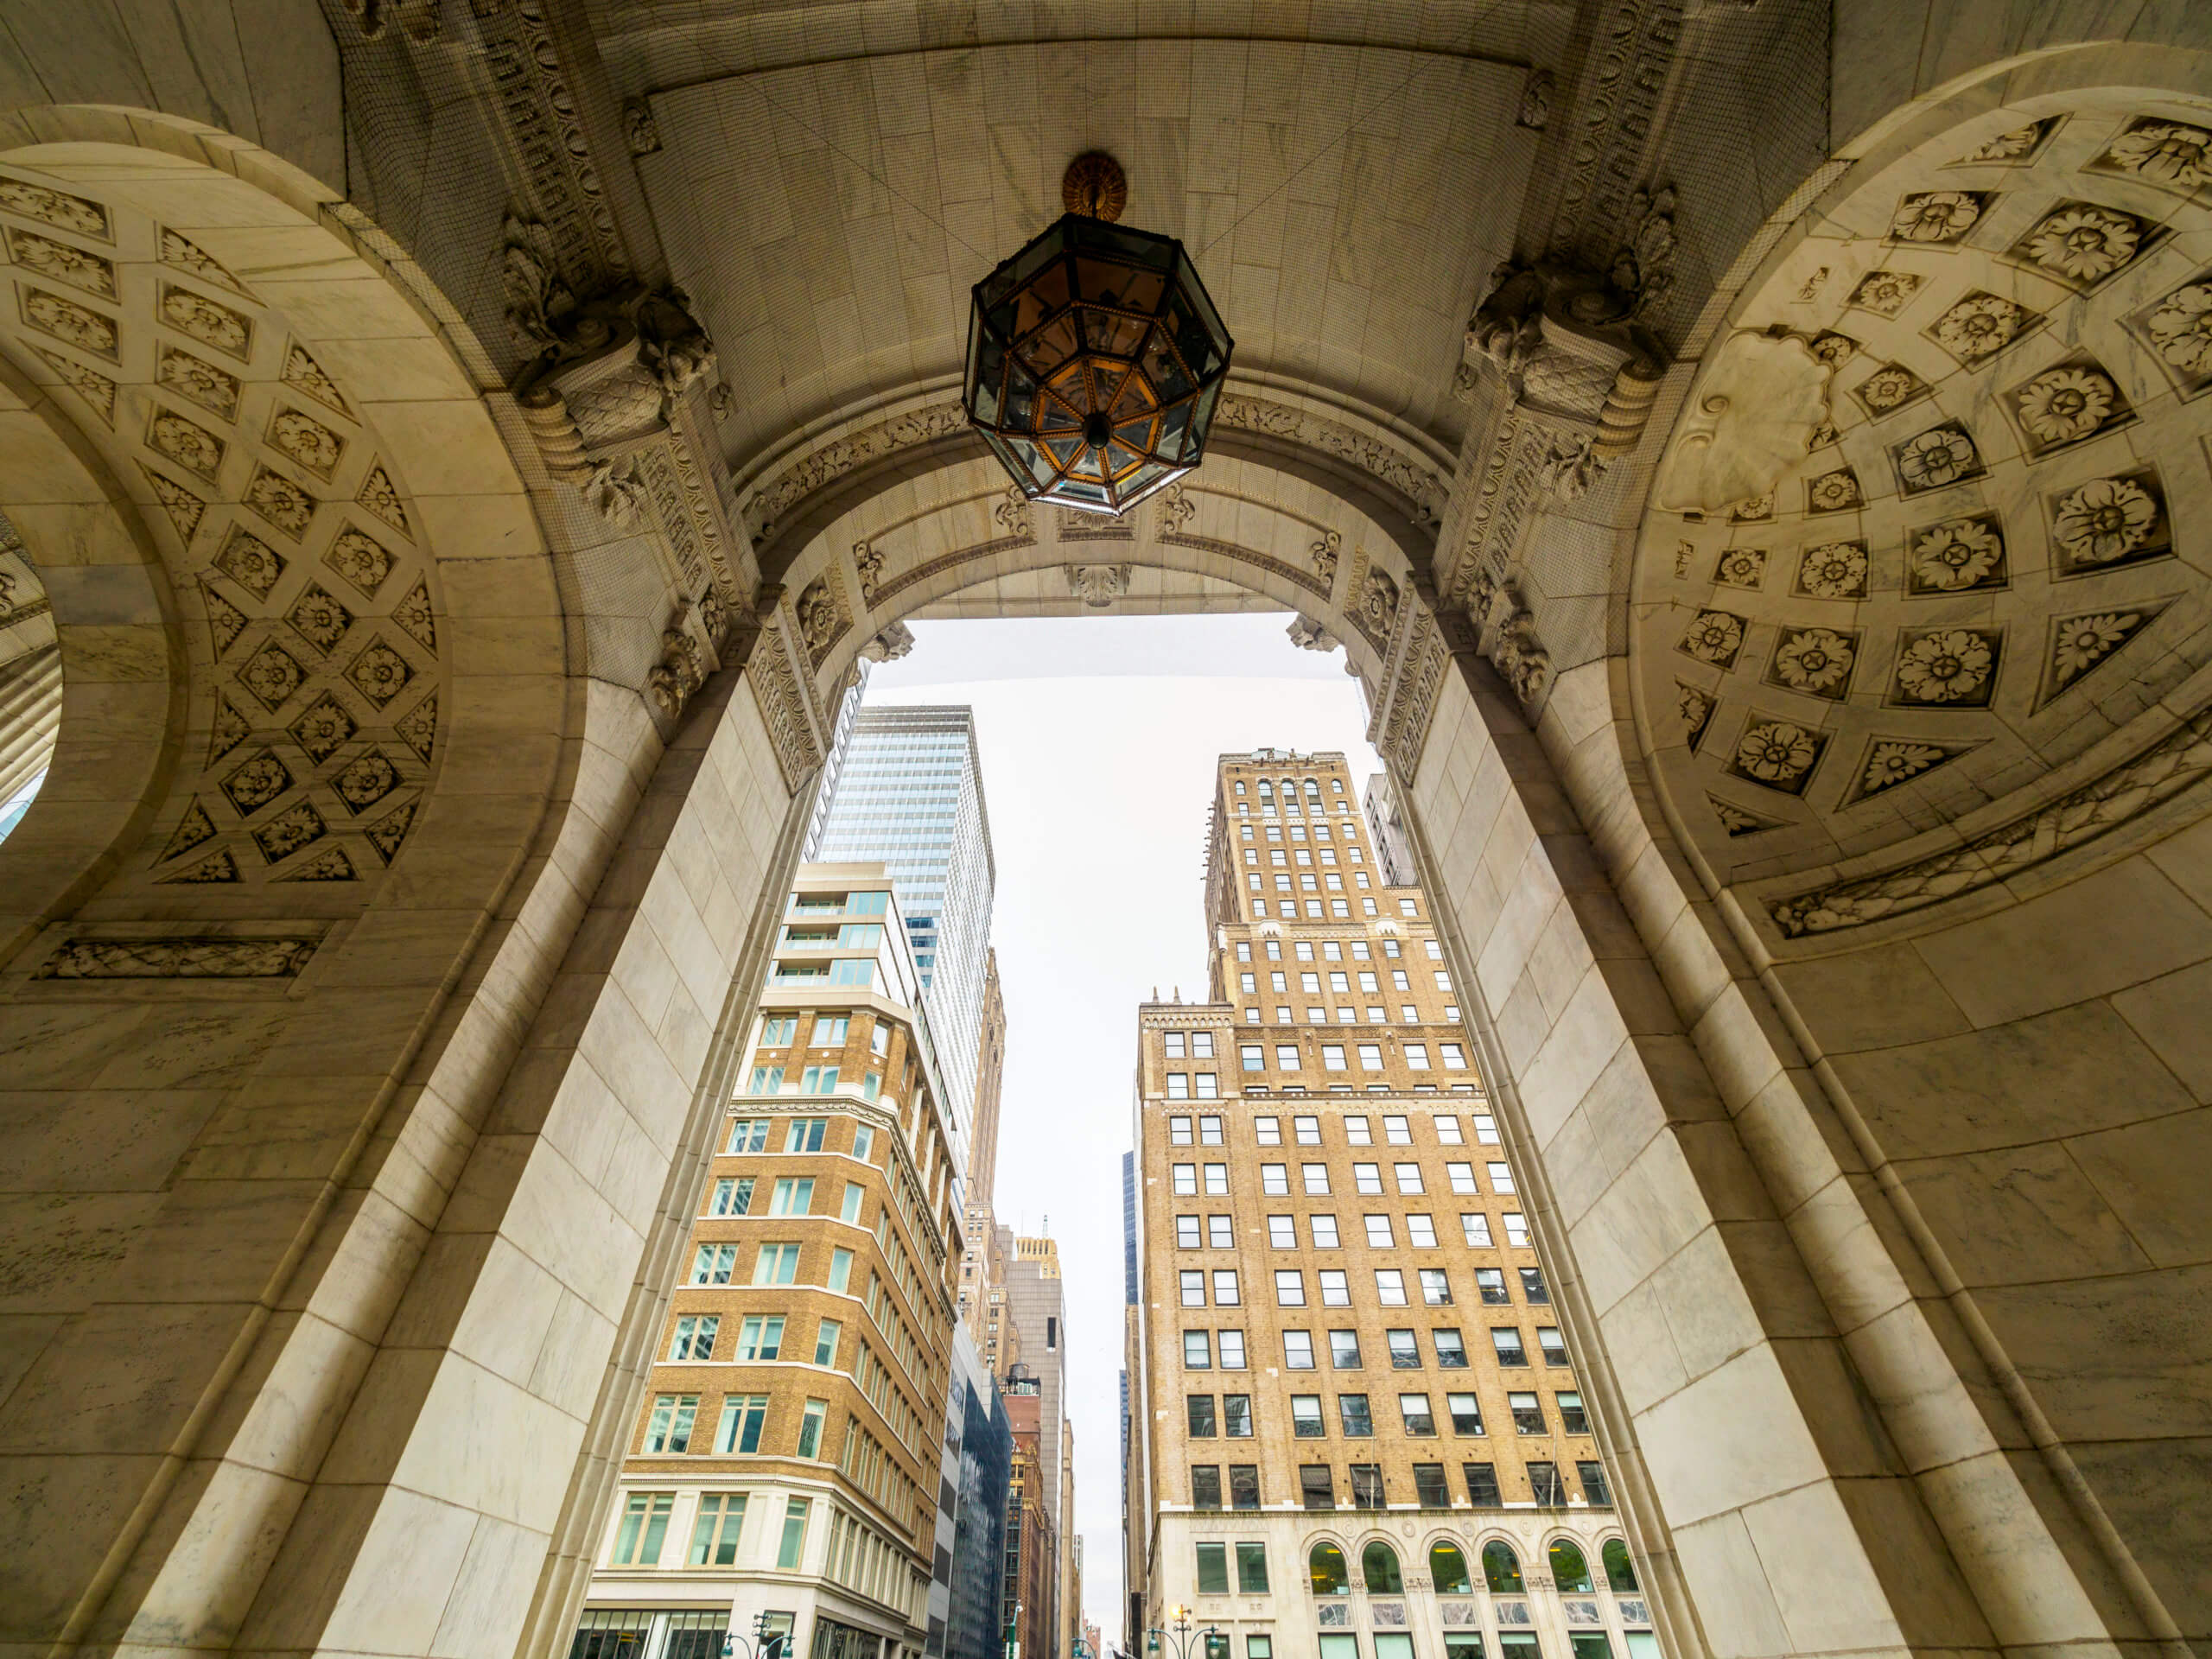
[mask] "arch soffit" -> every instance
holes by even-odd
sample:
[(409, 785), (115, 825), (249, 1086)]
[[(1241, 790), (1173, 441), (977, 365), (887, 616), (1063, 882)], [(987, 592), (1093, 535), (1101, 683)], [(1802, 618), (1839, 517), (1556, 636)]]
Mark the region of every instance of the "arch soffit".
[[(1707, 315), (1725, 318), (1699, 363), (1638, 530), (1631, 579), (1631, 709), (1662, 809), (1711, 890), (1739, 887), (1751, 927), (1777, 956), (1853, 949), (2011, 901), (2009, 878), (2050, 858), (2108, 858), (2169, 828), (2162, 805), (2212, 769), (2203, 705), (2212, 685), (2212, 543), (2201, 526), (2212, 491), (2212, 363), (2193, 365), (2174, 320), (2212, 266), (2212, 191), (2159, 131), (2212, 132), (2212, 58), (2098, 46), (1992, 67), (1898, 111), (1847, 150), (1843, 169), (1809, 207), (1769, 228), (1775, 248), (1735, 293), (1716, 296)], [(1826, 404), (1803, 458), (1779, 460), (1771, 491), (1688, 510), (1686, 448), (1715, 435), (1707, 397), (1758, 387), (1729, 385), (1731, 345), (1763, 335), (1799, 343), (1798, 375)], [(2097, 509), (2120, 511), (2116, 533), (2098, 540)]]
[[(1402, 445), (1381, 456), (1379, 437), (1363, 453), (1420, 495), (1402, 494), (1383, 477), (1324, 448), (1309, 448), (1299, 465), (1287, 438), (1244, 445), (1217, 440), (1203, 467), (1116, 522), (1020, 500), (995, 464), (956, 427), (957, 405), (896, 417), (908, 442), (894, 453), (848, 464), (853, 439), (836, 439), (741, 493), (744, 515), (783, 594), (762, 621), (777, 637), (764, 640), (771, 702), (773, 680), (804, 679), (817, 727), (860, 652), (891, 625), (982, 581), (1024, 573), (1068, 570), (1069, 601), (1105, 604), (1127, 587), (1129, 567), (1147, 566), (1232, 583), (1319, 625), (1372, 692), (1414, 631), (1425, 645), (1435, 633), (1416, 594), (1433, 548), (1428, 503), (1442, 501), (1444, 475)], [(799, 493), (793, 476), (823, 481)]]
[[(170, 118), (60, 107), (39, 123), (54, 141), (0, 152), (0, 232), (8, 249), (0, 353), (68, 441), (105, 471), (117, 547), (148, 573), (182, 705), (180, 717), (121, 740), (65, 717), (56, 766), (88, 742), (104, 743), (112, 775), (148, 779), (136, 820), (96, 826), (58, 792), (38, 802), (3, 849), (41, 916), (75, 904), (84, 874), (28, 863), (49, 840), (79, 858), (119, 860), (102, 907), (121, 916), (264, 917), (277, 883), (284, 913), (338, 920), (384, 889), (400, 851), (452, 836), (480, 843), (492, 810), (510, 849), (528, 842), (552, 791), (566, 702), (558, 599), (524, 486), (479, 395), (483, 355), (432, 290), (407, 285), (375, 229), (308, 175), (226, 133)], [(428, 814), (448, 754), (459, 753), (474, 802)], [(35, 509), (23, 514), (31, 557), (53, 563), (61, 551)]]

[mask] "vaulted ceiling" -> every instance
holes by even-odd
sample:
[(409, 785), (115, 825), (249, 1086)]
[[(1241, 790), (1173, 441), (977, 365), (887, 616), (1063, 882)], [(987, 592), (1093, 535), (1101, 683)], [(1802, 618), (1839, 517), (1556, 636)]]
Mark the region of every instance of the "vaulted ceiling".
[(1185, 10), (1139, 40), (1050, 37), (1098, 27), (1093, 10), (1021, 7), (931, 30), (911, 7), (788, 10), (747, 6), (606, 6), (594, 16), (617, 91), (650, 109), (659, 147), (639, 164), (674, 279), (690, 293), (716, 344), (724, 379), (739, 393), (721, 431), (732, 471), (741, 475), (775, 442), (901, 395), (953, 383), (962, 365), (969, 286), (1059, 213), (1059, 176), (1083, 149), (1111, 151), (1130, 175), (1128, 222), (1183, 238), (1235, 333), (1240, 377), (1311, 392), (1455, 444), (1465, 416), (1451, 391), (1467, 315), (1492, 267), (1507, 254), (1537, 136), (1515, 124), (1528, 62), (1557, 59), (1568, 14), (1556, 6), (1239, 8), (1217, 20)]

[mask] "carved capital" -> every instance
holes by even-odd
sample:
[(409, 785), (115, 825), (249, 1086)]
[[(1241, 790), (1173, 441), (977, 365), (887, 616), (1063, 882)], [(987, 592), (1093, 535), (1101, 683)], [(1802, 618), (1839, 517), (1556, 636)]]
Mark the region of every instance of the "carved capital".
[(1286, 631), (1293, 645), (1301, 649), (1326, 652), (1339, 649), (1341, 642), (1319, 622), (1300, 613)]
[(1548, 688), (1551, 663), (1537, 635), (1532, 616), (1516, 587), (1484, 569), (1475, 575), (1468, 614), (1477, 631), (1478, 650), (1497, 670), (1524, 704), (1535, 705)]
[(904, 623), (893, 622), (861, 648), (860, 656), (871, 662), (884, 663), (899, 660), (910, 653), (916, 643), (912, 632)]
[(1127, 563), (1113, 564), (1073, 564), (1065, 567), (1070, 592), (1091, 608), (1104, 608), (1129, 591), (1134, 567)]

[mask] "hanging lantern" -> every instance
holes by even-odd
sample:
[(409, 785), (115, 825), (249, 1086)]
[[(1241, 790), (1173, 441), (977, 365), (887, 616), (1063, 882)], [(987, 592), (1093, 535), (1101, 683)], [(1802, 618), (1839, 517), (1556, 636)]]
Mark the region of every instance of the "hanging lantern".
[(1198, 465), (1234, 346), (1179, 240), (1114, 224), (1127, 198), (1126, 179), (1112, 158), (1092, 151), (1075, 159), (1063, 181), (1064, 216), (974, 287), (964, 388), (967, 416), (1026, 497), (1116, 516)]

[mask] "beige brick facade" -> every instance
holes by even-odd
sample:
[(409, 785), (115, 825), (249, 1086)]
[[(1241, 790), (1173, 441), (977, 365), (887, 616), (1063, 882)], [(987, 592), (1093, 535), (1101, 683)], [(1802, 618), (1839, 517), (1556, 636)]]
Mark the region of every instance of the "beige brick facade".
[[(1583, 1396), (1421, 891), (1385, 885), (1342, 756), (1224, 758), (1210, 840), (1211, 1003), (1147, 1003), (1139, 1011), (1140, 1338), (1131, 1363), (1145, 1476), (1143, 1594), (1148, 1625), (1178, 1605), (1251, 1639), (1242, 1659), (1321, 1650), (1333, 1658), (1469, 1659), (1469, 1637), (1597, 1659), (1596, 1636), (1618, 1656), (1649, 1643), (1631, 1568), (1610, 1592), (1600, 1563), (1620, 1530)], [(1519, 1575), (1487, 1590), (1483, 1550), (1502, 1543)]]

